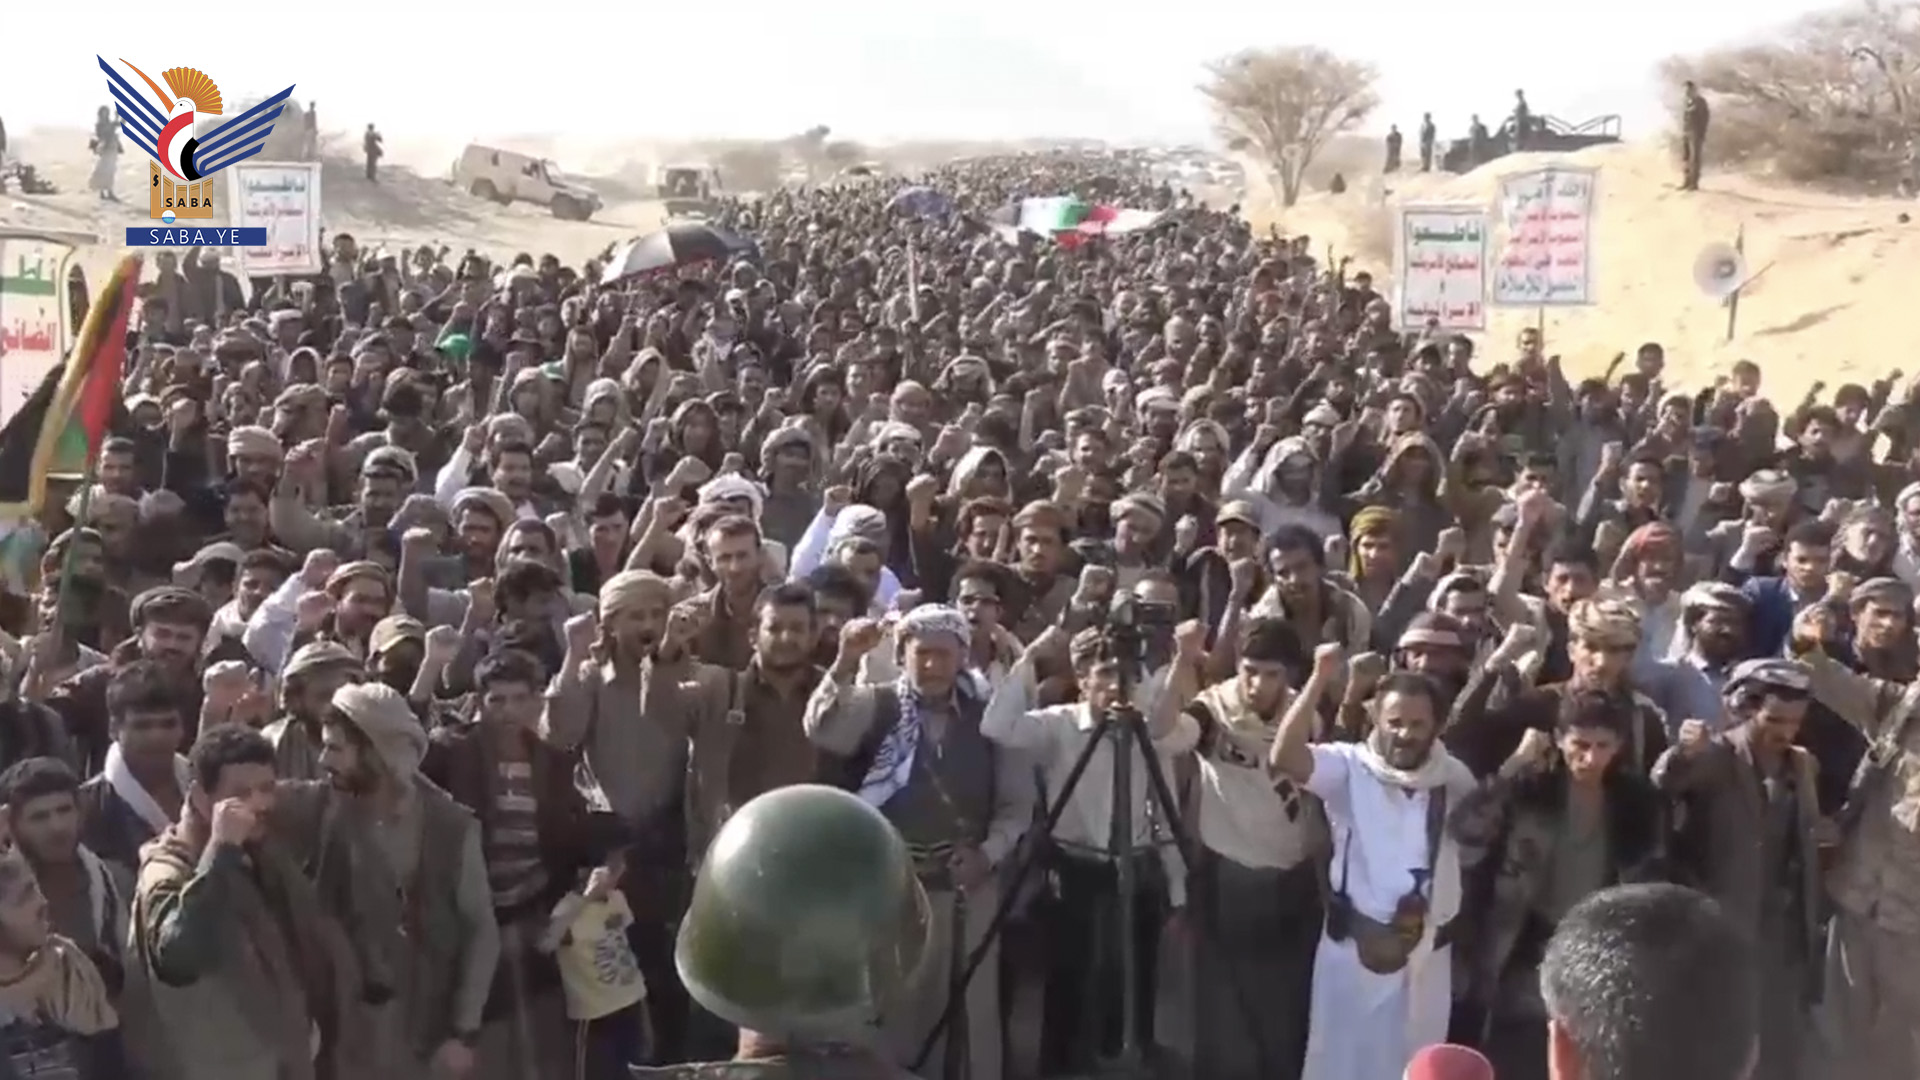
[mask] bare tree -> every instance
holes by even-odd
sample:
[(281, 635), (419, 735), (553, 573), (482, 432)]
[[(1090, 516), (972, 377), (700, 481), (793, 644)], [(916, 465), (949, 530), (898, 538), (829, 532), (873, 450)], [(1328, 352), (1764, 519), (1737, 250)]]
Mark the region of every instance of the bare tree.
[(1264, 167), (1284, 206), (1296, 204), (1307, 169), (1328, 140), (1357, 126), (1379, 105), (1376, 70), (1367, 63), (1345, 59), (1317, 46), (1290, 46), (1270, 49), (1248, 49), (1208, 64), (1209, 79), (1198, 88), (1211, 104), (1219, 134), (1231, 149), (1253, 155)]
[(1677, 111), (1682, 83), (1693, 81), (1713, 107), (1706, 151), (1710, 159), (1771, 169), (1790, 179), (1884, 185), (1900, 174), (1910, 141), (1920, 135), (1920, 0), (1868, 0), (1803, 17), (1769, 40), (1667, 60), (1661, 69)]

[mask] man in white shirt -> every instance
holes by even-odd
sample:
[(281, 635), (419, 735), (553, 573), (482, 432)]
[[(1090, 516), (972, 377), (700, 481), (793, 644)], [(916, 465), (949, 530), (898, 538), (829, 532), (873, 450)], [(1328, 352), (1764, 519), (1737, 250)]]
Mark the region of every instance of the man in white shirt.
[[(1082, 630), (1068, 641), (1064, 629), (1051, 626), (1029, 645), (988, 704), (980, 729), (996, 743), (1034, 753), (1049, 799), (1061, 799), (1068, 775), (1085, 752), (1092, 756), (1053, 829), (1052, 875), (1058, 884), (1058, 923), (1049, 934), (1053, 953), (1045, 993), (1041, 1069), (1047, 1076), (1090, 1072), (1100, 1058), (1115, 1056), (1121, 1045), (1123, 988), (1116, 926), (1117, 871), (1109, 852), (1123, 845), (1135, 868), (1134, 937), (1139, 980), (1134, 999), (1141, 1045), (1151, 1045), (1158, 940), (1166, 906), (1184, 906), (1184, 876), (1150, 805), (1151, 767), (1170, 777), (1172, 757), (1192, 750), (1199, 738), (1196, 721), (1181, 711), (1196, 689), (1205, 636), (1199, 623), (1187, 623), (1176, 634), (1176, 653), (1169, 668), (1141, 681), (1135, 690), (1158, 761), (1149, 762), (1126, 729), (1116, 729), (1089, 749), (1097, 734), (1099, 717), (1123, 705), (1122, 660), (1113, 654), (1111, 640), (1099, 629)], [(1037, 658), (1067, 651), (1080, 691), (1080, 703), (1035, 707)], [(1113, 798), (1117, 739), (1130, 757), (1130, 804), (1116, 834)], [(1164, 876), (1167, 886), (1164, 900), (1158, 883)]]
[(1472, 773), (1438, 743), (1441, 695), (1425, 676), (1403, 670), (1383, 677), (1369, 706), (1371, 730), (1362, 743), (1310, 743), (1322, 698), (1346, 672), (1340, 645), (1322, 645), (1315, 651), (1313, 673), (1287, 710), (1269, 758), (1273, 774), (1305, 787), (1323, 801), (1333, 836), (1327, 920), (1315, 957), (1304, 1080), (1349, 1080), (1400, 1075), (1419, 1047), (1445, 1041), (1451, 1011), (1450, 932), (1461, 905), (1461, 870), (1458, 845), (1445, 831), (1447, 812), (1476, 785)]
[[(1309, 665), (1307, 654), (1294, 627), (1282, 618), (1253, 618), (1243, 629), (1235, 677), (1204, 689), (1185, 711), (1198, 725), (1198, 779), (1190, 817), (1199, 855), (1189, 879), (1190, 908), (1196, 932), (1187, 938), (1193, 954), (1194, 1075), (1223, 1080), (1297, 1076), (1305, 1053), (1312, 962), (1320, 934), (1318, 877), (1314, 860), (1326, 843), (1325, 818), (1316, 800), (1287, 778), (1274, 776), (1267, 765), (1282, 714)], [(1240, 995), (1258, 1011), (1249, 1017)]]

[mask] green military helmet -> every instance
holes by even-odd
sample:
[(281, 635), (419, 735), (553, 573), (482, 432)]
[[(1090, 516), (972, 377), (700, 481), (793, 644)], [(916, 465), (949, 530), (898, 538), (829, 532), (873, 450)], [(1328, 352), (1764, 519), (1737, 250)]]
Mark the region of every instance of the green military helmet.
[(677, 938), (676, 965), (689, 994), (710, 1012), (742, 1028), (770, 1035), (822, 1039), (850, 1038), (872, 1022), (899, 991), (911, 983), (927, 951), (930, 929), (928, 905), (903, 838), (878, 811), (848, 792), (819, 785), (795, 785), (768, 792), (744, 804), (717, 833), (708, 850)]

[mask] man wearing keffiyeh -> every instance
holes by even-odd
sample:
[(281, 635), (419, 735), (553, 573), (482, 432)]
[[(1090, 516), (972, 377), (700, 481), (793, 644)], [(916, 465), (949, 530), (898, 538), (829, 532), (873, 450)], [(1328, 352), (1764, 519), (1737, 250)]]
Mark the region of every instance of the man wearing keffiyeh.
[[(880, 621), (855, 618), (843, 627), (837, 659), (809, 702), (804, 721), (809, 738), (834, 763), (830, 775), (889, 818), (907, 841), (929, 901), (933, 927), (928, 959), (904, 1001), (882, 1022), (882, 1041), (898, 1063), (909, 1066), (952, 995), (962, 993), (966, 1007), (918, 1074), (944, 1080), (997, 1080), (1002, 1066), (998, 981), (989, 975), (959, 986), (966, 956), (983, 940), (997, 902), (996, 865), (1010, 854), (1031, 818), (1032, 773), (1023, 756), (996, 745), (980, 732), (987, 696), (984, 681), (966, 665), (973, 627), (962, 611), (946, 605), (921, 605), (901, 618), (894, 628), (900, 675), (891, 685), (864, 684), (860, 679), (863, 658), (886, 637)], [(993, 972), (998, 959), (989, 954), (982, 970)]]

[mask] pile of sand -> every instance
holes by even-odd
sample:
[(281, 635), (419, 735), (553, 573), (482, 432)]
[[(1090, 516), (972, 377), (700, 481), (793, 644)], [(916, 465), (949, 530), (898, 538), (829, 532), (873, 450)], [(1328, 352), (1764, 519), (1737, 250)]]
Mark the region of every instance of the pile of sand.
[[(1920, 295), (1920, 224), (1899, 222), (1900, 213), (1920, 213), (1915, 202), (1848, 197), (1772, 185), (1742, 176), (1709, 172), (1699, 193), (1680, 192), (1675, 160), (1652, 146), (1630, 144), (1592, 148), (1572, 154), (1511, 155), (1465, 175), (1402, 175), (1384, 192), (1376, 177), (1356, 182), (1343, 196), (1308, 195), (1293, 209), (1277, 213), (1270, 202), (1253, 204), (1250, 217), (1262, 228), (1272, 221), (1287, 233), (1310, 233), (1319, 252), (1328, 244), (1388, 279), (1396, 207), (1404, 203), (1475, 203), (1492, 207), (1502, 177), (1558, 162), (1598, 169), (1592, 248), (1598, 305), (1549, 310), (1545, 322), (1549, 351), (1563, 354), (1571, 374), (1600, 373), (1615, 354), (1654, 340), (1666, 346), (1674, 385), (1702, 386), (1743, 357), (1760, 363), (1775, 401), (1797, 400), (1812, 383), (1868, 382), (1898, 367), (1920, 371), (1920, 322), (1910, 307)], [(1710, 242), (1731, 242), (1744, 226), (1747, 263), (1759, 276), (1742, 292), (1734, 340), (1726, 341), (1727, 310), (1695, 288), (1692, 271), (1697, 254)], [(1497, 358), (1521, 328), (1534, 323), (1533, 309), (1495, 309), (1485, 347)]]

